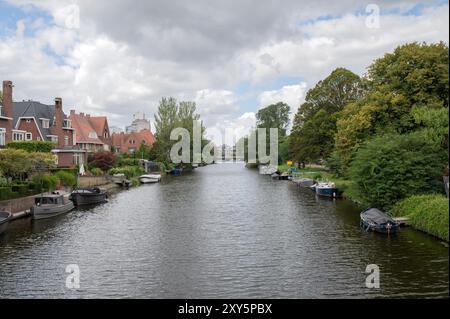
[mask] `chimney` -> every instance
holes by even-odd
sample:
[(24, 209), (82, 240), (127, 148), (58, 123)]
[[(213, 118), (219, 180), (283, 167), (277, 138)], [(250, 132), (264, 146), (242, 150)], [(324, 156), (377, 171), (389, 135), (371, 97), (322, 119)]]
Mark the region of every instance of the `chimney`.
[(84, 117), (85, 113), (84, 115), (84, 112), (80, 112), (79, 115), (82, 117)]
[(55, 99), (55, 124), (56, 128), (62, 128), (63, 113), (62, 108), (62, 99), (58, 97), (56, 98)]
[(12, 118), (13, 117), (12, 102), (12, 95), (13, 85), (11, 81), (3, 81), (3, 110), (4, 116)]
[(75, 110), (71, 109), (73, 110), (70, 110), (70, 115), (75, 115)]
[(0, 114), (11, 119), (6, 121), (6, 125), (3, 127), (7, 130), (6, 131), (5, 137), (7, 143), (8, 142), (12, 141), (12, 128), (13, 122), (12, 124), (13, 112), (13, 102), (12, 98), (13, 90), (13, 86), (12, 81), (3, 81), (3, 102), (2, 113), (4, 114)]

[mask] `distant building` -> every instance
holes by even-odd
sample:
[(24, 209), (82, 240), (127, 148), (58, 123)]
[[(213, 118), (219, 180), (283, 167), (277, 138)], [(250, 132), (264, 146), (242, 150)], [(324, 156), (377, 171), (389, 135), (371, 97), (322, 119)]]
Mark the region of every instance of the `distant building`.
[(151, 131), (151, 126), (150, 122), (146, 117), (145, 113), (141, 112), (138, 112), (133, 115), (133, 120), (131, 124), (131, 125), (126, 127), (126, 133), (137, 132), (141, 132), (139, 131), (146, 130)]
[(75, 110), (70, 110), (70, 119), (76, 131), (76, 145), (88, 152), (107, 151), (111, 149), (112, 142), (108, 124), (107, 118), (103, 116), (92, 116), (82, 113), (76, 114)]
[(111, 135), (115, 133), (120, 133), (125, 131), (121, 128), (116, 126), (110, 126), (109, 129)]
[(147, 146), (152, 146), (154, 142), (154, 138), (153, 133), (149, 130), (145, 129), (138, 132), (124, 133), (125, 132), (117, 133), (112, 134), (112, 145), (117, 153), (125, 153), (132, 154), (136, 152), (142, 144), (149, 145)]

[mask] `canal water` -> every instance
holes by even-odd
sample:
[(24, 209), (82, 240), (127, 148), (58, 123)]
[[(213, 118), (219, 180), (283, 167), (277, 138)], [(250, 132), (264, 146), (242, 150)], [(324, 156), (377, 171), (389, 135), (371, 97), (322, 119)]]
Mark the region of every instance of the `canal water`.
[[(219, 164), (200, 168), (181, 177), (167, 177), (159, 184), (148, 185), (111, 195), (108, 203), (84, 210), (78, 210), (50, 220), (33, 221), (26, 219), (13, 222), (7, 233), (0, 236), (0, 297), (101, 298), (366, 298), (382, 297), (448, 297), (449, 269), (448, 246), (437, 239), (412, 229), (403, 229), (399, 234), (387, 236), (364, 232), (359, 226), (359, 210), (352, 202), (317, 198), (313, 192), (286, 181), (275, 181), (239, 164)], [(80, 272), (80, 289), (66, 289), (66, 267), (69, 263), (78, 265)], [(370, 264), (377, 264), (380, 270), (380, 289), (370, 289), (365, 286), (366, 268)]]

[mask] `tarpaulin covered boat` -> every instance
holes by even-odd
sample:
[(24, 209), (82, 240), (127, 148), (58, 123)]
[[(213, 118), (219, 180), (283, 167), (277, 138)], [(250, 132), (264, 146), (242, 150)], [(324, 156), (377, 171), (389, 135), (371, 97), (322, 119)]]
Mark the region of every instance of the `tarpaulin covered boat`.
[(400, 225), (391, 217), (385, 213), (376, 208), (370, 208), (360, 213), (361, 220), (360, 224), (366, 231), (370, 230), (382, 233), (392, 233), (397, 231)]

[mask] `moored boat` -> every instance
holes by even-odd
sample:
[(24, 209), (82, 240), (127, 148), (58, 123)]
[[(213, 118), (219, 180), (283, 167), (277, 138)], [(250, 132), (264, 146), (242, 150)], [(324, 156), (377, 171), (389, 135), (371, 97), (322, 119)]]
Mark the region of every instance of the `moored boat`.
[(175, 169), (168, 170), (167, 173), (171, 175), (178, 176), (180, 176), (182, 173), (182, 169), (180, 168), (173, 168)]
[(370, 230), (382, 233), (393, 233), (397, 231), (399, 227), (399, 223), (397, 222), (391, 217), (385, 213), (376, 208), (370, 208), (360, 213), (361, 220), (360, 224), (366, 231)]
[(325, 182), (321, 182), (314, 185), (314, 189), (317, 195), (327, 197), (336, 198), (340, 196), (339, 192), (334, 183)]
[(0, 211), (0, 235), (6, 231), (8, 227), (10, 221), (12, 217), (12, 215), (10, 212), (4, 211)]
[[(304, 187), (310, 187), (314, 185), (315, 183), (313, 179), (305, 178), (294, 178), (293, 181), (294, 182), (299, 186)], [(315, 189), (314, 190), (315, 192)]]
[(48, 194), (39, 196), (35, 198), (35, 203), (31, 209), (33, 219), (42, 219), (54, 217), (68, 212), (74, 208), (74, 204), (65, 196), (61, 194), (57, 193)]
[(127, 179), (126, 178), (125, 174), (114, 174), (112, 177), (112, 182), (123, 187), (128, 187), (131, 185), (131, 181)]
[(161, 176), (160, 174), (147, 174), (139, 177), (140, 182), (144, 184), (149, 183), (153, 183), (160, 182), (162, 177)]
[(271, 178), (274, 179), (279, 180), (280, 179), (280, 175), (277, 173), (273, 173), (272, 175), (271, 173)]
[(96, 204), (105, 202), (107, 198), (107, 193), (105, 189), (97, 188), (99, 187), (95, 187), (93, 188), (81, 188), (76, 190), (72, 192), (70, 198), (76, 206)]
[(287, 172), (284, 172), (280, 174), (279, 179), (280, 180), (288, 180), (290, 176)]

